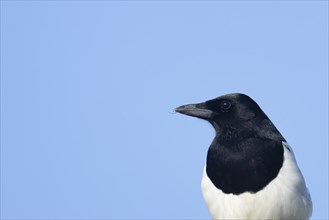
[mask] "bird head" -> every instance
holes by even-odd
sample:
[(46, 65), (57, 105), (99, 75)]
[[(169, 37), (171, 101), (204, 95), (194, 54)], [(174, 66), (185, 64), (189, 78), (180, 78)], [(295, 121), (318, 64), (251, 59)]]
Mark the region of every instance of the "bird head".
[(217, 98), (209, 100), (208, 101), (196, 104), (190, 104), (181, 106), (175, 109), (176, 112), (194, 117), (200, 118), (208, 121), (214, 126), (216, 130), (221, 128), (230, 127), (234, 125), (244, 124), (248, 122), (257, 117), (266, 117), (261, 109), (256, 102), (252, 100), (249, 96), (242, 94), (238, 93), (234, 93), (217, 97)]

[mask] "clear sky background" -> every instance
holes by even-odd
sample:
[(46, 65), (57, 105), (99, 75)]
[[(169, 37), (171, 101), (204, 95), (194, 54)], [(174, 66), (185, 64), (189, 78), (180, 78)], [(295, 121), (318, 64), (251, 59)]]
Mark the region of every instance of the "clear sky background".
[(238, 92), (246, 93), (256, 100), (292, 146), (312, 196), (314, 206), (313, 219), (328, 219), (328, 1), (108, 1), (1, 1), (1, 219), (115, 219), (119, 218), (204, 219), (210, 218), (201, 194), (200, 182), (208, 146), (214, 136), (213, 128), (204, 121), (173, 113), (173, 109), (179, 105), (204, 101), (227, 93)]

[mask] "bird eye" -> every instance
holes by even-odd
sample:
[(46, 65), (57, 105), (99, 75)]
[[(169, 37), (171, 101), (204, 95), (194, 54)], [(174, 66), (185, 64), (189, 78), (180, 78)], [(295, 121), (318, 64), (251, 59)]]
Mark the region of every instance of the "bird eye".
[(231, 102), (227, 100), (223, 100), (220, 105), (222, 111), (225, 112), (229, 111), (229, 110), (231, 107)]

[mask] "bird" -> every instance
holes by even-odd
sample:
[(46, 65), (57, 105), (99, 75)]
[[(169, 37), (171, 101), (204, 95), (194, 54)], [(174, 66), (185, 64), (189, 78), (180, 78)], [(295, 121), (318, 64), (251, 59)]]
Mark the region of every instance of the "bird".
[(213, 219), (272, 219), (299, 219), (308, 220), (312, 214), (312, 200), (304, 178), (298, 166), (292, 149), (286, 140), (256, 102), (250, 96), (240, 93), (231, 93), (200, 103), (183, 105), (175, 109), (176, 112), (208, 121), (215, 130), (215, 136), (208, 149), (205, 165), (203, 171), (201, 183), (202, 194), (208, 209)]

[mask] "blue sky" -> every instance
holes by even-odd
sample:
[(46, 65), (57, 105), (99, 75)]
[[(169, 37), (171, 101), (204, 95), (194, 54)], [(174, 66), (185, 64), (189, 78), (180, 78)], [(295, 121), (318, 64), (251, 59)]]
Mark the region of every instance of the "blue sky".
[(328, 1), (98, 1), (1, 1), (1, 219), (88, 219), (146, 218), (177, 219), (186, 218), (203, 219), (210, 218), (201, 194), (200, 181), (208, 147), (214, 135), (213, 129), (206, 122), (172, 113), (174, 108), (183, 104), (199, 102), (232, 92), (246, 93), (256, 100), (292, 146), (311, 193), (314, 206), (313, 219), (328, 219)]

